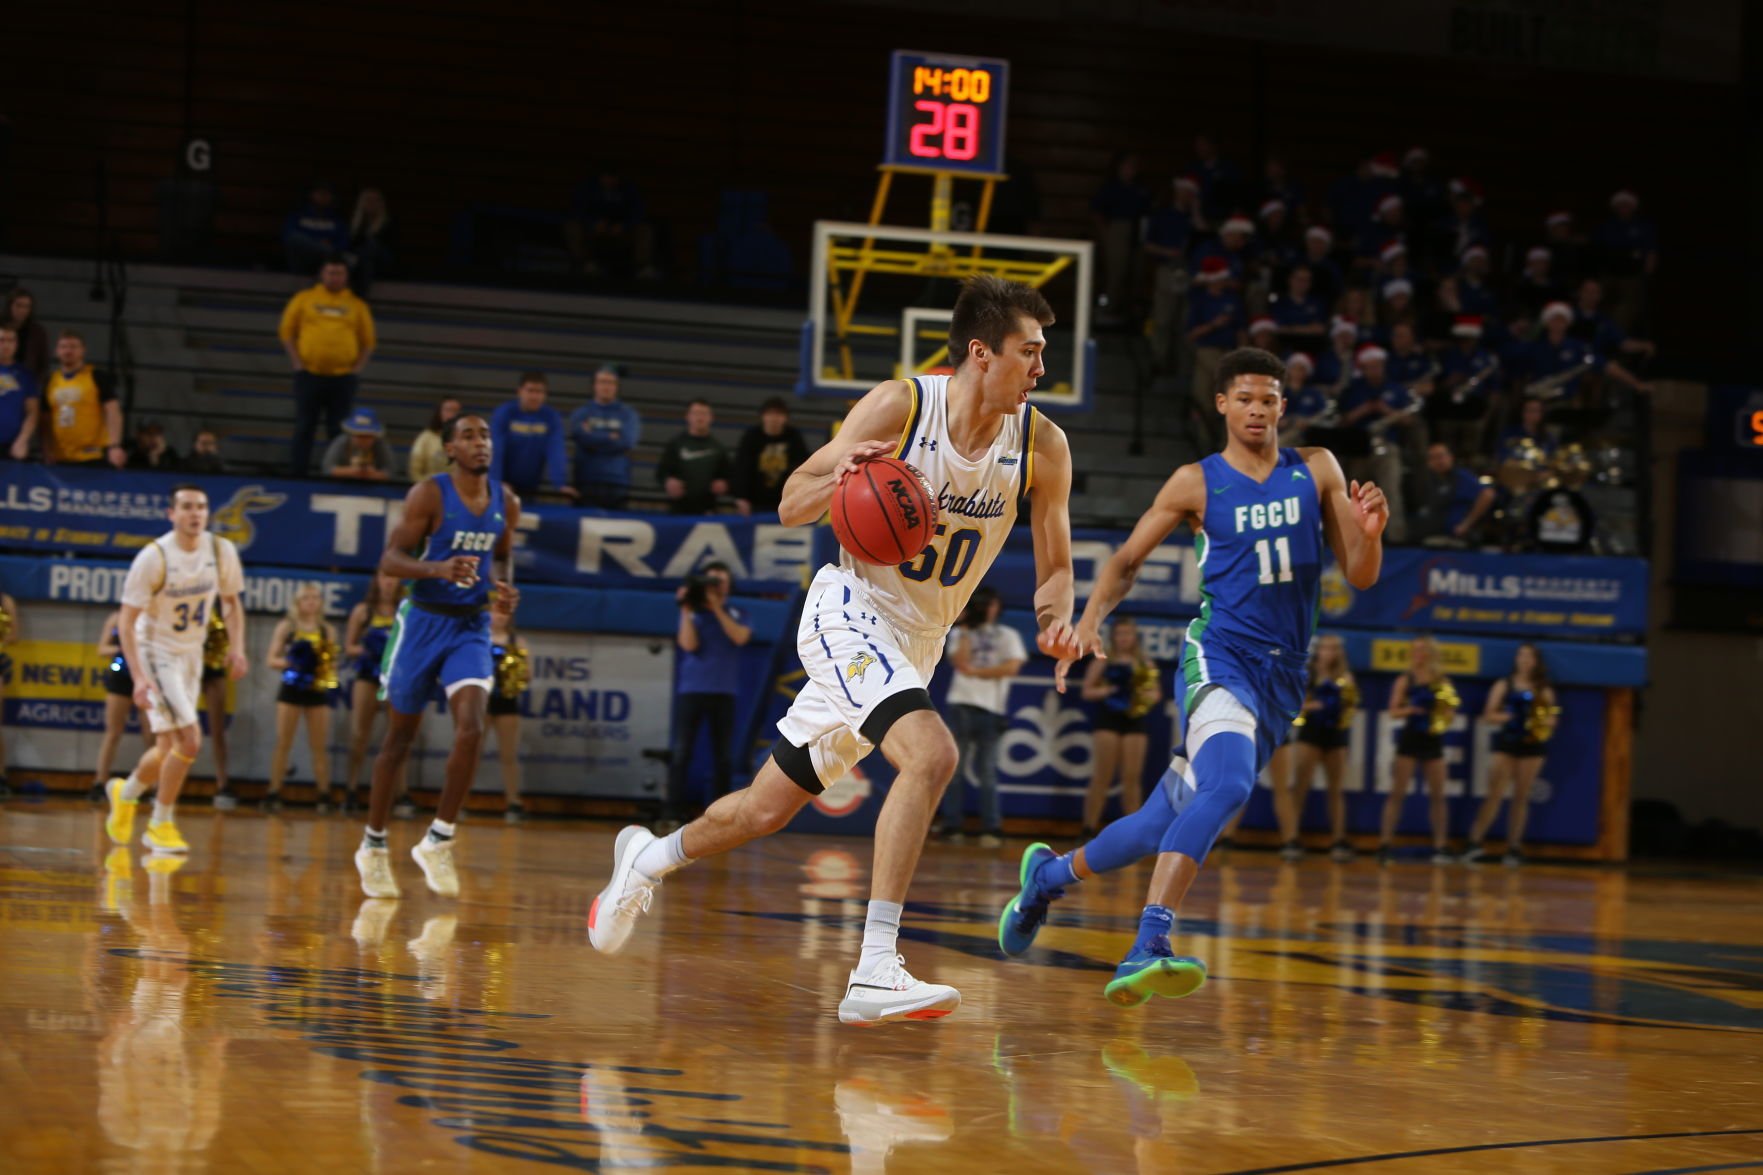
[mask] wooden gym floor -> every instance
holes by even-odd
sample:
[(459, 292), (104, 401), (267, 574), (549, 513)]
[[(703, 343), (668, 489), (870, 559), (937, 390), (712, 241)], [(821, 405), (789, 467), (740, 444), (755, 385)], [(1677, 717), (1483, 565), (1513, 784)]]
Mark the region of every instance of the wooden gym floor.
[(670, 1168), (854, 1172), (1721, 1171), (1763, 1167), (1763, 877), (1692, 871), (1300, 864), (1240, 851), (1209, 866), (1183, 923), (1182, 944), (1211, 961), (1213, 980), (1194, 997), (1122, 1013), (1100, 997), (1142, 899), (1144, 868), (1075, 888), (1029, 961), (1006, 963), (995, 951), (995, 915), (1012, 888), (1020, 842), (999, 853), (932, 846), (921, 865), (902, 949), (918, 974), (959, 985), (966, 1002), (950, 1019), (862, 1031), (838, 1025), (833, 1011), (859, 935), (869, 843), (783, 835), (671, 878), (623, 957), (600, 958), (585, 943), (584, 914), (607, 872), (613, 825), (467, 823), (461, 830), (464, 898), (433, 899), (404, 851), (424, 825), (405, 821), (392, 833), (404, 900), (364, 904), (351, 862), (359, 823), (334, 816), (183, 813), (194, 854), (176, 873), (148, 870), (138, 849), (111, 851), (95, 808), (60, 800), (0, 809), (0, 1171), (355, 1171)]

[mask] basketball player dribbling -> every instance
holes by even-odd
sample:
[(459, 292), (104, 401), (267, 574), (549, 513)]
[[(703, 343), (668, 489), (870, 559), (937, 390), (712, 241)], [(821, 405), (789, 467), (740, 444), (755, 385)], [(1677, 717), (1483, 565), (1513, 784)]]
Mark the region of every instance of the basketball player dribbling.
[(1247, 802), (1256, 778), (1302, 707), (1306, 686), (1306, 654), (1315, 626), (1326, 550), (1331, 550), (1349, 583), (1362, 591), (1377, 583), (1388, 504), (1376, 485), (1346, 482), (1335, 456), (1324, 448), (1278, 448), (1284, 363), (1266, 351), (1244, 347), (1225, 356), (1218, 369), (1215, 401), (1228, 432), (1225, 449), (1175, 471), (1122, 547), (1105, 563), (1077, 629), (1082, 654), (1104, 655), (1099, 625), (1125, 596), (1145, 559), (1184, 521), (1194, 528), (1201, 577), (1202, 611), (1187, 631), (1177, 685), (1184, 746), (1140, 810), (1117, 821), (1074, 852), (1058, 856), (1045, 844), (1030, 845), (1021, 861), (1021, 890), (999, 916), (999, 947), (1010, 957), (1026, 952), (1065, 887), (1156, 853), (1157, 860), (1135, 943), (1104, 992), (1111, 1003), (1132, 1007), (1155, 995), (1185, 997), (1203, 984), (1207, 969), (1199, 959), (1174, 954), (1169, 939), (1176, 912), (1222, 828)]
[(825, 514), (839, 484), (868, 460), (892, 455), (915, 464), (939, 498), (941, 518), (934, 541), (919, 557), (897, 566), (871, 566), (841, 552), (840, 564), (822, 567), (809, 588), (798, 632), (798, 651), (809, 678), (779, 726), (779, 739), (750, 786), (717, 800), (702, 817), (662, 839), (635, 825), (618, 835), (611, 878), (588, 915), (591, 943), (606, 954), (621, 951), (662, 878), (694, 860), (727, 851), (784, 827), (799, 810), (878, 746), (898, 773), (877, 818), (870, 894), (860, 960), (849, 976), (838, 1010), (842, 1023), (941, 1018), (961, 1003), (955, 988), (914, 979), (895, 950), (901, 912), (932, 816), (957, 764), (956, 746), (926, 691), (950, 627), (980, 584), (1014, 523), (1020, 494), (1029, 497), (1036, 563), (1038, 643), (1051, 656), (1076, 657), (1069, 519), (1070, 455), (1064, 433), (1026, 404), (1043, 368), (1044, 329), (1053, 313), (1037, 290), (983, 275), (967, 282), (954, 308), (950, 336), (954, 375), (885, 381), (854, 406), (836, 437), (789, 477), (778, 514), (785, 525), (810, 525)]

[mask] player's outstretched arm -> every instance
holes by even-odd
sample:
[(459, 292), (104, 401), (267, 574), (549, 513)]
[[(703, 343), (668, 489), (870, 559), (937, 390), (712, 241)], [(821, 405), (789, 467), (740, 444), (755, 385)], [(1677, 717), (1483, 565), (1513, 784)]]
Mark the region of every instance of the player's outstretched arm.
[(1072, 622), (1075, 601), (1069, 511), (1069, 498), (1072, 476), (1069, 443), (1062, 429), (1041, 415), (1036, 430), (1030, 493), (1031, 521), (1036, 567), (1035, 610), (1039, 633), (1036, 641), (1042, 652), (1063, 660), (1081, 656)]
[(853, 407), (836, 435), (792, 474), (785, 484), (779, 508), (780, 522), (787, 526), (810, 525), (826, 513), (836, 486), (862, 462), (881, 456), (892, 456), (901, 443), (911, 410), (914, 392), (908, 380), (888, 380), (876, 386)]
[(1370, 482), (1348, 482), (1332, 452), (1322, 448), (1299, 449), (1314, 477), (1322, 507), (1325, 532), (1331, 549), (1348, 582), (1362, 591), (1376, 585), (1381, 569), (1382, 551), (1381, 537), (1389, 517), (1388, 505), (1382, 490)]
[(477, 573), (478, 555), (459, 555), (443, 561), (431, 562), (416, 558), (411, 552), (419, 550), (442, 514), (441, 491), (432, 478), (415, 485), (407, 494), (402, 515), (390, 532), (378, 570), (402, 579), (445, 579), (464, 586), (475, 580)]
[[(1179, 467), (1166, 482), (1125, 541), (1103, 565), (1077, 628), (1078, 657), (1088, 654), (1106, 657), (1100, 637), (1100, 626), (1130, 590), (1141, 567), (1155, 549), (1183, 522), (1203, 516), (1205, 488), (1204, 475), (1198, 464)], [(1072, 661), (1062, 661), (1055, 674), (1056, 686), (1063, 686), (1064, 676)]]

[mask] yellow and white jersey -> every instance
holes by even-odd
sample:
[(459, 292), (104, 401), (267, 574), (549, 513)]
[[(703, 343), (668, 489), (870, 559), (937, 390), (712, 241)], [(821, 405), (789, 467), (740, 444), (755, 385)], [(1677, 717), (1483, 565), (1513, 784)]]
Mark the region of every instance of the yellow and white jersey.
[(192, 655), (199, 659), (207, 637), (208, 611), (216, 605), (216, 595), (235, 595), (242, 590), (242, 566), (236, 547), (230, 540), (205, 532), (192, 552), (180, 548), (174, 530), (153, 541), (137, 553), (124, 584), (121, 603), (141, 609), (136, 625), (136, 638), (143, 646), (174, 655)]
[(887, 623), (905, 632), (946, 634), (991, 566), (1015, 522), (1019, 497), (1033, 486), (1033, 448), (1038, 413), (1031, 406), (1005, 418), (990, 448), (971, 460), (959, 453), (948, 436), (948, 393), (949, 375), (912, 377), (913, 405), (894, 455), (921, 470), (940, 506), (935, 540), (917, 559), (894, 567), (863, 564), (841, 550), (840, 569), (860, 584), (864, 593)]

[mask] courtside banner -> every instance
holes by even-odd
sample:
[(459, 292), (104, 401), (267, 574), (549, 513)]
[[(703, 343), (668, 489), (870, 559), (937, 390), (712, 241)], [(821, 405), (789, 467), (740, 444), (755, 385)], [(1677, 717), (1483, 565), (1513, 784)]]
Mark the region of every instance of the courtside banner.
[[(1404, 628), (1562, 637), (1642, 636), (1646, 631), (1648, 578), (1646, 561), (1636, 558), (1550, 556), (1385, 547), (1380, 581), (1366, 592), (1352, 588), (1332, 565), (1323, 578), (1320, 621), (1324, 627)], [(1151, 553), (1121, 610), (1147, 616), (1193, 616), (1199, 612), (1201, 578), (1190, 533), (1183, 529)], [(1020, 526), (1013, 531), (985, 581), (1003, 593), (1007, 607), (1032, 611), (1035, 578), (1031, 530)], [(1103, 565), (1125, 537), (1120, 531), (1078, 528), (1071, 539), (1078, 603), (1088, 598)]]
[[(521, 580), (601, 586), (655, 586), (657, 582), (676, 582), (700, 564), (713, 559), (728, 563), (744, 590), (792, 592), (811, 568), (815, 527), (786, 527), (763, 518), (618, 514), (546, 504), (524, 504), (517, 534), (517, 570)], [(408, 488), (232, 477), (197, 478), (211, 496), (212, 530), (238, 544), (245, 564), (366, 571), (376, 565)], [(187, 479), (179, 475), (12, 463), (0, 492), (0, 546), (93, 554), (126, 559), (166, 530), (171, 487)]]

